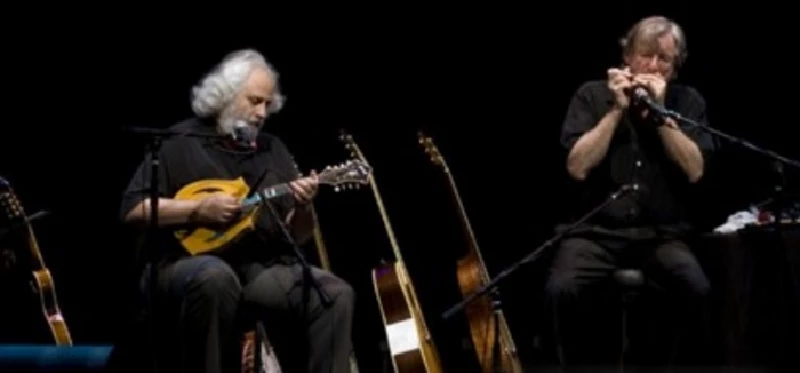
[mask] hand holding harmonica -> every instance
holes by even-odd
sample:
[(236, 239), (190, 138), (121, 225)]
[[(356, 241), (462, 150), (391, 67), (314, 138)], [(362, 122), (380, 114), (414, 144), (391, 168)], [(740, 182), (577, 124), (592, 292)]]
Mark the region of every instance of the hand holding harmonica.
[(608, 87), (614, 94), (616, 105), (622, 109), (628, 108), (630, 104), (630, 100), (628, 93), (633, 84), (633, 77), (628, 68), (620, 69), (612, 68), (607, 71), (608, 77)]

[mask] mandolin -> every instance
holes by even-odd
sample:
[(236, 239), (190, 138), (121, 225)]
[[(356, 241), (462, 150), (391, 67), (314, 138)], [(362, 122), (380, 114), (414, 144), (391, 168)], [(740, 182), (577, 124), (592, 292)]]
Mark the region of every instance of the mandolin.
[[(482, 373), (498, 372), (509, 373), (521, 373), (522, 369), (513, 339), (503, 313), (497, 306), (498, 298), (492, 299), (489, 294), (475, 299), (465, 306), (465, 313), (469, 324), (470, 334), (481, 369)], [(466, 254), (457, 261), (457, 279), (459, 287), (463, 296), (467, 297), (477, 291), (491, 280), (481, 255), (479, 247), (452, 174), (444, 158), (431, 138), (419, 132), (418, 139), (424, 150), (434, 164), (440, 167), (448, 180), (451, 195), (457, 207), (466, 238), (467, 250)], [(496, 356), (498, 350), (500, 355)], [(499, 297), (499, 293), (494, 296)]]
[[(256, 221), (261, 210), (261, 201), (280, 197), (291, 193), (290, 183), (283, 183), (265, 188), (249, 197), (250, 189), (242, 177), (230, 180), (222, 179), (209, 179), (197, 181), (186, 185), (177, 192), (174, 198), (185, 200), (197, 200), (206, 198), (211, 195), (221, 193), (239, 199), (242, 206), (242, 212), (239, 217), (231, 223), (220, 228), (204, 227), (176, 230), (175, 236), (187, 252), (192, 255), (197, 255), (222, 250), (245, 234), (254, 230)], [(367, 178), (372, 169), (364, 162), (356, 160), (351, 160), (339, 165), (326, 167), (318, 176), (320, 184), (333, 186), (336, 191), (367, 183)]]
[[(30, 218), (26, 214), (10, 183), (4, 178), (0, 176), (0, 204), (3, 210), (4, 216), (12, 226), (19, 225), (21, 229), (14, 229), (5, 234), (14, 239), (20, 239), (27, 247), (30, 254), (29, 260), (32, 265), (34, 288), (38, 294), (43, 314), (56, 345), (63, 346), (72, 346), (71, 334), (60, 309), (58, 301), (53, 277), (46, 266), (30, 222)], [(22, 231), (21, 235), (15, 234)]]
[[(387, 214), (378, 190), (373, 173), (369, 173), (368, 181), (372, 190), (390, 242), (394, 256), (394, 261), (382, 264), (372, 270), (373, 283), (382, 318), (391, 356), (392, 365), (396, 373), (439, 373), (443, 370), (437, 350), (423, 316), (414, 286), (408, 273)], [(368, 164), (365, 157), (351, 135), (342, 132), (340, 139), (351, 153), (352, 157), (360, 159), (363, 163)]]

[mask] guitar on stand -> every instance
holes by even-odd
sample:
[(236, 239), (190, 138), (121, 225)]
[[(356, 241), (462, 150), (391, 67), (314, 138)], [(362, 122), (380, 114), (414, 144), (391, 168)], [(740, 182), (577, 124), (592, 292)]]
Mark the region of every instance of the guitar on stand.
[[(495, 292), (476, 299), (465, 307), (465, 313), (469, 323), (470, 334), (481, 369), (481, 373), (522, 373), (522, 369), (511, 333), (500, 305), (499, 293)], [(425, 152), (429, 156), (432, 163), (440, 167), (445, 175), (449, 184), (449, 190), (458, 210), (460, 219), (466, 237), (467, 253), (457, 261), (457, 279), (462, 295), (466, 297), (475, 292), (491, 280), (481, 255), (479, 247), (452, 174), (443, 156), (431, 138), (419, 131), (418, 140)]]
[(0, 176), (0, 205), (2, 209), (2, 217), (10, 227), (4, 236), (9, 236), (14, 242), (26, 246), (30, 254), (28, 258), (31, 266), (35, 291), (38, 293), (42, 311), (56, 345), (61, 346), (72, 346), (72, 338), (59, 306), (53, 278), (49, 270), (46, 266), (37, 241), (32, 228), (31, 217), (27, 216), (10, 183), (4, 178)]
[[(389, 346), (393, 368), (396, 373), (441, 373), (443, 370), (438, 352), (424, 319), (414, 286), (410, 278), (375, 181), (374, 174), (369, 173), (369, 184), (372, 190), (390, 242), (394, 256), (394, 261), (381, 264), (372, 270), (373, 282)], [(359, 159), (366, 164), (369, 164), (360, 149), (349, 134), (342, 132), (340, 139), (353, 158)]]

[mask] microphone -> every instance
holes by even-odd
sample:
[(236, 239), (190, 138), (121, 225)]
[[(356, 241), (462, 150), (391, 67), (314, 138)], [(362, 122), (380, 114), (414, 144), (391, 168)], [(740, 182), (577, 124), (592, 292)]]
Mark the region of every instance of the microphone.
[(642, 85), (636, 85), (627, 90), (626, 90), (631, 99), (632, 106), (642, 107), (650, 110), (656, 114), (661, 118), (659, 125), (663, 123), (663, 118), (672, 117), (672, 112), (668, 110), (662, 105), (656, 102), (653, 98), (650, 89)]
[(649, 106), (654, 103), (650, 90), (646, 86), (640, 85), (636, 85), (632, 87), (627, 89), (626, 88), (626, 92), (634, 103), (644, 103)]
[(233, 140), (241, 144), (251, 147), (255, 147), (256, 139), (258, 134), (257, 129), (250, 125), (245, 121), (240, 120), (235, 123), (232, 134)]
[(634, 183), (630, 184), (626, 184), (621, 186), (621, 190), (626, 192), (631, 191), (638, 191), (642, 188), (641, 187), (638, 183)]

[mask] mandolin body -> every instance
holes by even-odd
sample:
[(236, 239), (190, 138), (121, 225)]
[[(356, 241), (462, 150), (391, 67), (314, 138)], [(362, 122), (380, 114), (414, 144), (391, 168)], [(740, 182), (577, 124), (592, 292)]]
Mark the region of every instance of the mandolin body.
[[(176, 237), (187, 252), (192, 255), (197, 255), (220, 250), (230, 243), (235, 241), (244, 234), (253, 230), (255, 226), (255, 220), (259, 209), (257, 206), (249, 210), (245, 210), (239, 218), (229, 225), (215, 229), (208, 227), (200, 227), (184, 230), (179, 230), (174, 233)], [(210, 179), (194, 182), (186, 185), (177, 192), (174, 198), (181, 200), (201, 200), (216, 194), (221, 194), (236, 198), (244, 204), (250, 189), (242, 177), (233, 180), (219, 179)]]

